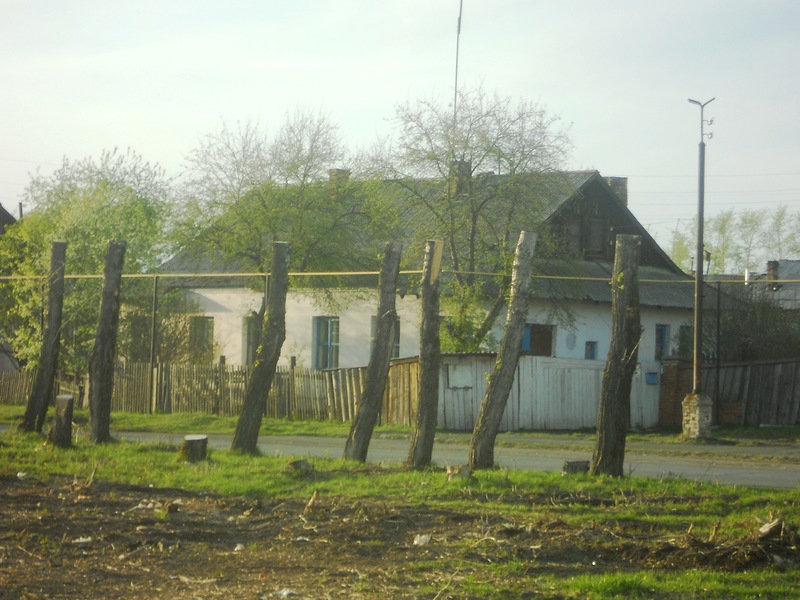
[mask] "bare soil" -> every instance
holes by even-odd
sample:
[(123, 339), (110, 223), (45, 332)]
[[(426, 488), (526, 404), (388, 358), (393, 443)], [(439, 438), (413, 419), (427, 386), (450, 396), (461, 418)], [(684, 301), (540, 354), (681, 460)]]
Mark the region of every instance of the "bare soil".
[[(759, 569), (770, 565), (795, 566), (799, 559), (796, 529), (780, 523), (766, 534), (746, 534), (740, 540), (717, 542), (714, 536), (656, 534), (640, 522), (618, 523), (613, 531), (593, 524), (569, 525), (559, 519), (538, 519), (536, 506), (552, 503), (554, 499), (521, 494), (477, 498), (462, 512), (384, 501), (313, 497), (307, 501), (272, 498), (227, 498), (175, 489), (160, 489), (103, 482), (81, 483), (64, 481), (45, 483), (28, 479), (8, 478), (0, 480), (0, 598), (373, 598), (382, 597), (473, 598), (464, 586), (469, 578), (506, 591), (506, 597), (560, 597), (541, 582), (542, 574), (571, 575), (595, 570), (608, 571), (658, 567), (666, 569), (709, 568), (727, 570)], [(529, 505), (530, 520), (511, 524), (485, 510), (485, 502)], [(511, 562), (523, 568), (502, 569)]]

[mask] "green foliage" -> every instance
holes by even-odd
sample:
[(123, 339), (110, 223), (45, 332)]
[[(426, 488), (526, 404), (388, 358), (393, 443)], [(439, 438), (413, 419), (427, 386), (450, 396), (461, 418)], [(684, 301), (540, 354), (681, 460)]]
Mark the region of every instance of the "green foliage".
[[(251, 123), (232, 131), (224, 123), (221, 131), (210, 135), (189, 157), (189, 167), (184, 184), (186, 217), (180, 224), (179, 230), (186, 260), (202, 267), (214, 266), (232, 270), (264, 271), (269, 267), (273, 242), (285, 241), (290, 243), (292, 271), (341, 271), (378, 268), (385, 230), (379, 218), (381, 206), (373, 202), (372, 183), (352, 177), (337, 128), (324, 116), (299, 112), (287, 117), (276, 138), (269, 140)], [(209, 216), (215, 217), (209, 227)]]
[[(62, 240), (67, 242), (66, 274), (68, 278), (64, 297), (63, 350), (60, 358), (62, 369), (83, 371), (88, 363), (98, 316), (101, 279), (73, 277), (102, 273), (108, 241), (114, 239), (127, 241), (124, 273), (137, 273), (151, 269), (159, 263), (166, 249), (164, 227), (168, 215), (170, 187), (160, 167), (145, 162), (135, 152), (119, 153), (115, 151), (102, 153), (98, 161), (88, 158), (73, 163), (65, 158), (62, 166), (49, 177), (35, 176), (26, 190), (26, 201), (34, 207), (33, 211), (9, 228), (0, 239), (0, 259), (9, 274), (23, 278), (10, 280), (5, 286), (9, 309), (0, 316), (0, 329), (20, 360), (35, 365), (40, 350), (41, 328), (46, 301), (45, 277), (48, 271), (52, 241)], [(138, 284), (124, 284), (123, 303), (142, 304), (149, 302)]]
[[(81, 437), (70, 451), (56, 448), (37, 435), (11, 431), (0, 433), (0, 480), (32, 479), (54, 483), (116, 482), (165, 490), (179, 488), (204, 494), (270, 499), (269, 512), (281, 503), (295, 501), (300, 514), (309, 497), (317, 497), (318, 516), (308, 516), (308, 532), (326, 540), (343, 527), (348, 506), (362, 518), (358, 546), (372, 553), (398, 541), (390, 533), (402, 521), (408, 534), (402, 569), (390, 566), (399, 584), (431, 597), (443, 590), (452, 597), (521, 597), (532, 594), (563, 598), (781, 597), (800, 583), (800, 575), (790, 560), (771, 567), (758, 563), (740, 572), (704, 562), (715, 545), (731, 558), (748, 552), (746, 544), (739, 555), (729, 552), (738, 542), (755, 540), (759, 519), (780, 517), (792, 525), (800, 520), (800, 496), (797, 490), (762, 490), (670, 479), (563, 477), (556, 473), (485, 470), (458, 481), (449, 481), (443, 469), (420, 470), (309, 458), (313, 476), (298, 476), (286, 468), (293, 457), (250, 456), (215, 449), (208, 460), (192, 464), (177, 462), (178, 443), (145, 444), (125, 442), (98, 446)], [(699, 557), (696, 565), (669, 565), (669, 552), (679, 548)], [(434, 533), (428, 545), (411, 546), (414, 533)], [(41, 537), (42, 551), (59, 549), (51, 539)], [(169, 514), (154, 512), (154, 518), (170, 521)], [(364, 592), (374, 591), (365, 583)]]
[[(509, 282), (507, 278), (493, 279), (496, 274), (510, 274), (514, 249), (521, 230), (539, 231), (542, 225), (544, 209), (556, 178), (541, 177), (558, 169), (568, 146), (567, 133), (557, 128), (558, 119), (536, 105), (488, 95), (480, 88), (458, 94), (458, 110), (454, 113), (452, 105), (424, 100), (398, 107), (396, 115), (397, 143), (381, 157), (384, 175), (393, 183), (388, 202), (394, 202), (400, 234), (412, 238), (412, 245), (421, 248), (427, 239), (442, 239), (445, 246), (445, 267), (453, 270), (456, 283), (448, 288), (455, 315), (443, 334), (447, 343), (456, 351), (472, 351), (492, 345), (487, 337), (505, 299)], [(490, 274), (489, 280), (477, 272)]]
[[(704, 248), (710, 255), (710, 262), (703, 267), (711, 274), (743, 274), (745, 270), (764, 272), (767, 261), (797, 258), (800, 254), (800, 238), (797, 233), (800, 222), (800, 212), (793, 212), (783, 205), (769, 210), (751, 210), (737, 211), (731, 208), (704, 219)], [(697, 224), (696, 219), (674, 229), (670, 252), (672, 260), (688, 273), (696, 266), (695, 256), (696, 252)]]

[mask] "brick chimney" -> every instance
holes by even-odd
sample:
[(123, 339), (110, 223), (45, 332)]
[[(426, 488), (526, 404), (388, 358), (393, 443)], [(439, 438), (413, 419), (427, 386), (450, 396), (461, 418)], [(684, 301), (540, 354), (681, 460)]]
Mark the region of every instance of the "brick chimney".
[(628, 177), (604, 177), (605, 180), (611, 189), (619, 198), (626, 207), (628, 204)]
[(774, 260), (767, 262), (766, 285), (774, 291), (780, 288), (775, 282), (779, 280), (779, 261)]
[(338, 183), (344, 183), (348, 181), (350, 174), (350, 170), (342, 168), (335, 168), (333, 169), (329, 169), (328, 173), (330, 182), (335, 184)]
[(472, 166), (470, 161), (466, 160), (457, 160), (450, 164), (450, 184), (451, 192), (455, 197), (470, 193), (471, 189)]

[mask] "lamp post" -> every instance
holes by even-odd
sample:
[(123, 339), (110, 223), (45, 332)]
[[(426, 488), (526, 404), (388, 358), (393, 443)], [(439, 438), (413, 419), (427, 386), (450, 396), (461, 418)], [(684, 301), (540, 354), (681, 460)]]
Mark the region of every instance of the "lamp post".
[(699, 173), (698, 192), (698, 211), (695, 280), (694, 313), (693, 381), (692, 389), (694, 394), (699, 394), (701, 390), (700, 371), (703, 335), (702, 329), (703, 325), (703, 289), (704, 225), (704, 190), (705, 168), (705, 139), (706, 135), (704, 131), (704, 108), (716, 98), (713, 98), (703, 103), (693, 99), (687, 99), (690, 103), (698, 105), (700, 109)]

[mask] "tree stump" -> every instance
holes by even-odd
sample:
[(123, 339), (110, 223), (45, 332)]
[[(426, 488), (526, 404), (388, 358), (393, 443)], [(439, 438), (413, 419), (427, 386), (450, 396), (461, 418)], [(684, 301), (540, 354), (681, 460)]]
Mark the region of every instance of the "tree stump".
[(199, 461), (205, 460), (207, 456), (208, 435), (186, 435), (180, 450), (179, 457), (180, 460), (185, 460), (192, 463)]
[(57, 446), (63, 448), (70, 448), (72, 440), (72, 426), (74, 403), (74, 396), (69, 394), (64, 394), (56, 396), (54, 424), (49, 434), (49, 440)]

